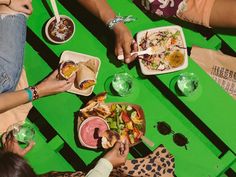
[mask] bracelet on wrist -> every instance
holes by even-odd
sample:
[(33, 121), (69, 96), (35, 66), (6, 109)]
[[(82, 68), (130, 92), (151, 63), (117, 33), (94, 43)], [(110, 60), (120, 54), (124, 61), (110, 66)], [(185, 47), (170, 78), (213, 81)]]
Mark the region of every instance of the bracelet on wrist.
[(111, 20), (106, 23), (106, 26), (108, 26), (108, 28), (112, 30), (115, 26), (117, 24), (121, 22), (126, 23), (131, 22), (136, 20), (136, 18), (135, 18), (131, 15), (125, 17), (119, 16), (117, 16)]
[(33, 93), (31, 89), (30, 88), (26, 88), (24, 89), (28, 95), (28, 100), (29, 102), (33, 101)]
[(32, 92), (33, 96), (33, 101), (39, 98), (39, 96), (37, 88), (38, 87), (32, 86), (30, 87), (29, 87)]
[(124, 22), (124, 19), (122, 17), (118, 16), (116, 16), (116, 17), (109, 21), (107, 23), (108, 28), (112, 30), (117, 23)]

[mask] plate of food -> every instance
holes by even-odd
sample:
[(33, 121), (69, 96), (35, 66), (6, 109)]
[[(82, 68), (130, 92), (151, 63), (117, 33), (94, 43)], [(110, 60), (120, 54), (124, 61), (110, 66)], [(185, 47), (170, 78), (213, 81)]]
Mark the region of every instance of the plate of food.
[(76, 74), (75, 82), (72, 86), (68, 91), (69, 92), (85, 96), (89, 96), (92, 92), (96, 83), (96, 81), (100, 66), (101, 63), (99, 58), (92, 56), (74, 52), (70, 51), (64, 51), (61, 56), (60, 61), (60, 66), (59, 71), (60, 69), (60, 74), (64, 79), (68, 79), (70, 77), (74, 74)]
[(146, 75), (151, 75), (162, 74), (176, 71), (184, 69), (188, 66), (188, 60), (187, 49), (185, 39), (182, 28), (179, 26), (169, 26), (165, 27), (161, 27), (145, 30), (138, 33), (137, 34), (138, 51), (144, 51), (150, 48), (152, 49), (152, 54), (145, 54), (139, 56), (139, 61), (141, 68), (142, 73)]
[[(83, 146), (88, 147), (88, 144), (83, 144), (84, 140), (80, 138), (82, 133), (81, 130), (81, 126), (83, 126), (83, 122), (87, 120), (88, 118), (93, 117), (99, 117), (103, 119), (107, 124), (109, 128), (99, 131), (100, 136), (100, 140), (97, 141), (101, 143), (96, 147), (102, 147), (105, 149), (109, 148), (113, 146), (118, 139), (122, 141), (125, 139), (129, 141), (130, 146), (133, 146), (141, 142), (143, 135), (144, 137), (146, 125), (145, 120), (144, 113), (142, 109), (139, 105), (128, 103), (123, 102), (105, 103), (104, 101), (106, 97), (106, 93), (102, 93), (104, 94), (99, 95), (87, 103), (85, 107), (80, 110), (80, 114), (78, 119), (78, 136), (80, 141)], [(91, 134), (93, 135), (96, 134), (96, 126), (95, 124)], [(97, 127), (99, 130), (101, 128)]]

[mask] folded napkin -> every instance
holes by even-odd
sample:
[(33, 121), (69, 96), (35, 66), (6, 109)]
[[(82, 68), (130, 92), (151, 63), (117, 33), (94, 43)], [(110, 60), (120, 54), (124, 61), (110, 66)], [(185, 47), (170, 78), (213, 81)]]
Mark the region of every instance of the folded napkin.
[(236, 57), (231, 57), (233, 56), (226, 55), (219, 51), (209, 50), (211, 49), (206, 49), (194, 46), (192, 48), (190, 57), (208, 74), (228, 93), (235, 99), (236, 99)]
[[(25, 120), (29, 112), (32, 107), (32, 103), (26, 103), (28, 104), (24, 104), (12, 109), (0, 114), (0, 135), (6, 131), (9, 126), (15, 123), (20, 122)], [(28, 87), (28, 84), (25, 71), (23, 68), (19, 82), (16, 88), (16, 90), (20, 90), (25, 88)]]

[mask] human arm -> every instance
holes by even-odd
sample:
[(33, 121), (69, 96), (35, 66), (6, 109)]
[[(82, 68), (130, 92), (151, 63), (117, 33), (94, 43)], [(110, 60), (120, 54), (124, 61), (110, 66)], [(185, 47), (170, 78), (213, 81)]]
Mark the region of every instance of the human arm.
[[(24, 104), (28, 102), (28, 95), (26, 91), (25, 90), (21, 90), (19, 91), (12, 92), (6, 93), (1, 93), (0, 96), (0, 113), (2, 113), (10, 109), (18, 106), (22, 104)], [(6, 100), (8, 101), (5, 101)]]
[(95, 167), (91, 170), (89, 172), (86, 176), (87, 177), (108, 177), (113, 168), (121, 165), (125, 163), (129, 150), (129, 146), (127, 141), (123, 142), (125, 143), (119, 142), (117, 142), (113, 148), (108, 152), (104, 155), (104, 157), (100, 159)]
[(26, 14), (29, 15), (31, 14), (33, 9), (32, 8), (32, 0), (0, 0), (0, 5), (3, 5), (7, 6), (12, 10), (17, 12), (21, 12)]
[(113, 168), (112, 164), (107, 160), (103, 158), (101, 158), (93, 169), (89, 171), (87, 175), (85, 176), (88, 177), (108, 177), (110, 174)]
[[(128, 143), (124, 142), (125, 143), (117, 142), (113, 149), (107, 153), (106, 153), (104, 157), (100, 159), (95, 167), (91, 170), (90, 170), (86, 176), (87, 177), (108, 177), (110, 174), (113, 168), (123, 164), (124, 162), (125, 164), (126, 158), (127, 156), (129, 151), (129, 147)], [(50, 176), (58, 177), (62, 177), (66, 176), (70, 177), (75, 176), (84, 176), (84, 172), (80, 171), (76, 171), (78, 172), (52, 172), (45, 174), (39, 175), (39, 177), (52, 177)]]
[[(68, 80), (59, 80), (57, 79), (58, 71), (56, 70), (47, 78), (37, 85), (36, 86), (39, 97), (42, 97), (58, 93), (68, 90), (72, 85), (74, 81), (75, 77), (75, 75), (73, 76)], [(25, 90), (21, 90), (19, 91), (3, 93), (0, 94), (0, 113), (1, 113), (15, 107), (25, 103), (29, 102), (29, 99), (28, 94)]]
[(212, 8), (210, 18), (210, 22), (209, 22), (211, 27), (221, 27), (236, 28), (236, 10), (235, 12), (236, 6), (236, 1), (234, 0), (215, 0), (214, 4)]
[(18, 143), (18, 142), (14, 137), (12, 133), (7, 133), (9, 134), (4, 133), (2, 136), (2, 149), (5, 151), (12, 152), (19, 155), (23, 157), (25, 155), (32, 149), (35, 144), (35, 142), (31, 141), (25, 148), (21, 148)]
[[(125, 62), (128, 63), (132, 62), (136, 57), (136, 55), (131, 55), (132, 50), (135, 51), (137, 50), (137, 46), (136, 43), (133, 43), (133, 38), (131, 33), (128, 29), (123, 22), (119, 22), (114, 26), (113, 31), (115, 35), (116, 39), (115, 44), (115, 52), (116, 56), (123, 54), (125, 58)], [(107, 0), (78, 0), (78, 2), (82, 5), (89, 11), (98, 18), (105, 24), (106, 24), (117, 16), (116, 15), (115, 13), (106, 1)]]
[(8, 5), (10, 2), (10, 0), (0, 0), (0, 5)]

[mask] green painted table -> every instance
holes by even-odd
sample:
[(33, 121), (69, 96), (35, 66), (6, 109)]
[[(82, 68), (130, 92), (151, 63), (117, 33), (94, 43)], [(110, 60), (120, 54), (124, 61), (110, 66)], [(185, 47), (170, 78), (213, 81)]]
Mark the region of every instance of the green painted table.
[(230, 46), (230, 48), (232, 48), (235, 53), (236, 51), (236, 34), (234, 29), (216, 29), (218, 30), (213, 30), (217, 33), (217, 37), (218, 35), (220, 39), (221, 38), (226, 44)]
[[(64, 0), (59, 0), (58, 6), (60, 14), (65, 14), (72, 18), (76, 26), (76, 31), (73, 39), (62, 45), (55, 45), (50, 43), (45, 39), (44, 32), (44, 26), (46, 21), (51, 17), (51, 13), (46, 1), (33, 1), (34, 12), (30, 17), (28, 21), (28, 32), (26, 49), (25, 54), (25, 67), (30, 85), (34, 84), (48, 75), (52, 70), (57, 68), (60, 56), (63, 51), (68, 50), (91, 55), (99, 57), (102, 62), (94, 92), (96, 94), (104, 91), (104, 83), (108, 77), (118, 72), (125, 70), (135, 77), (135, 89), (133, 93), (126, 97), (117, 97), (109, 95), (107, 101), (112, 102), (120, 101), (133, 103), (141, 105), (145, 113), (147, 130), (145, 135), (156, 143), (154, 147), (148, 149), (153, 150), (160, 144), (164, 144), (171, 153), (175, 156), (176, 162), (176, 175), (184, 177), (186, 176), (195, 177), (213, 177), (218, 176), (230, 167), (235, 161), (236, 143), (233, 139), (235, 132), (233, 119), (236, 115), (235, 102), (205, 73), (190, 59), (189, 66), (185, 71), (193, 71), (199, 76), (201, 85), (201, 91), (196, 97), (190, 98), (175, 96), (173, 91), (169, 86), (172, 79), (184, 71), (157, 76), (147, 77), (141, 77), (138, 66), (130, 68), (124, 66), (120, 67), (115, 65), (108, 49), (112, 42), (111, 37), (96, 20), (90, 16), (82, 9), (78, 5), (75, 1), (68, 2)], [(40, 99), (34, 102), (34, 107), (43, 117), (46, 121), (55, 131), (60, 140), (69, 145), (73, 152), (80, 157), (87, 166), (89, 164), (102, 153), (86, 149), (77, 145), (76, 124), (77, 116), (77, 112), (86, 101), (86, 98), (69, 93), (60, 94)], [(116, 12), (122, 15), (127, 15), (131, 14), (138, 17), (138, 21), (127, 25), (134, 35), (139, 31), (154, 27), (172, 25), (170, 22), (164, 20), (152, 21), (130, 1), (123, 0), (119, 1), (113, 1), (109, 0), (109, 2)], [(172, 140), (172, 136), (164, 136), (160, 135), (154, 126), (159, 121), (167, 121), (175, 131), (183, 133), (189, 140), (188, 149), (181, 148), (175, 145)], [(220, 40), (215, 36), (208, 41), (197, 32), (184, 27), (184, 32), (188, 46), (197, 45), (214, 49), (220, 45)], [(211, 141), (204, 131), (195, 125), (200, 122), (202, 123), (221, 140), (226, 147), (224, 152)], [(136, 147), (131, 151), (136, 151), (140, 156), (145, 155), (140, 147)], [(137, 155), (131, 152), (128, 158), (133, 158)], [(41, 169), (36, 167), (36, 172), (41, 172)], [(183, 109), (179, 107), (178, 103), (183, 104)], [(185, 111), (192, 110), (189, 114)], [(29, 155), (29, 159), (35, 157)], [(189, 119), (193, 116), (194, 120)]]
[(36, 136), (35, 136), (34, 140), (36, 144), (32, 150), (25, 156), (28, 160), (28, 161), (38, 174), (42, 174), (49, 171), (73, 171), (73, 169), (71, 166), (58, 152), (63, 145), (63, 141), (57, 136), (49, 142), (47, 142), (45, 138), (34, 124), (34, 128), (36, 132)]

